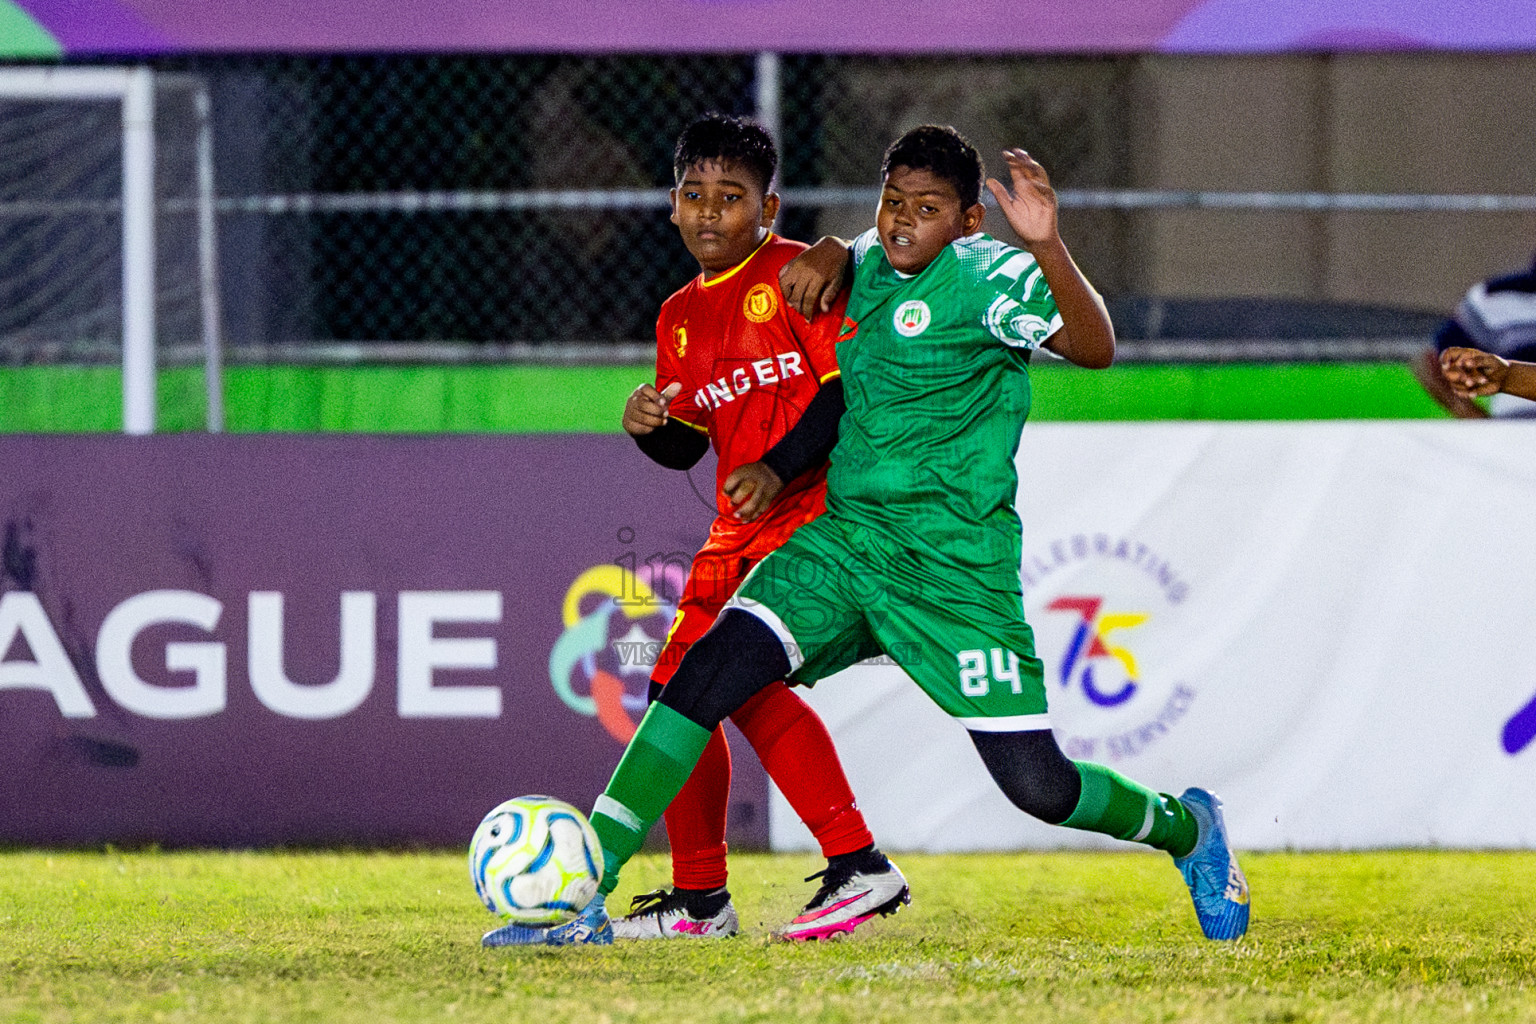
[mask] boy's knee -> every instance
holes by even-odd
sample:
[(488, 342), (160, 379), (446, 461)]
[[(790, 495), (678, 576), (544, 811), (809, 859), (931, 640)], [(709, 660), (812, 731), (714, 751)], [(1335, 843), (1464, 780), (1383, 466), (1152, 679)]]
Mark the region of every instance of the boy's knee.
[(1021, 810), (1049, 824), (1060, 824), (1071, 816), (1081, 796), (1081, 777), (1075, 764), (1063, 754), (1048, 729), (1022, 733), (995, 733), (971, 732), (971, 738), (994, 781), (1013, 804)]
[(690, 647), (670, 681), (661, 690), (659, 701), (703, 727), (712, 730), (765, 687), (789, 672), (789, 663), (777, 636), (760, 620), (748, 613), (733, 609), (723, 613), (712, 628)]

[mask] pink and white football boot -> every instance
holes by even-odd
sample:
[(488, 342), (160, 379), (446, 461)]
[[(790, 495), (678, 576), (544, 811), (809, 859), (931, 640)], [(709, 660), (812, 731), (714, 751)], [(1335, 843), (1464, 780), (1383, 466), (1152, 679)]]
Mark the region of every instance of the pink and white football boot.
[(636, 940), (682, 938), (725, 938), (736, 934), (739, 929), (738, 918), (727, 890), (723, 888), (710, 893), (660, 889), (634, 898), (629, 915), (613, 921), (614, 937), (620, 940)]
[(804, 909), (794, 920), (774, 933), (777, 938), (793, 941), (820, 940), (851, 933), (859, 926), (877, 916), (891, 915), (911, 902), (910, 891), (905, 878), (892, 862), (876, 849), (844, 857), (833, 858), (825, 870), (809, 876), (806, 881), (822, 878), (821, 887)]

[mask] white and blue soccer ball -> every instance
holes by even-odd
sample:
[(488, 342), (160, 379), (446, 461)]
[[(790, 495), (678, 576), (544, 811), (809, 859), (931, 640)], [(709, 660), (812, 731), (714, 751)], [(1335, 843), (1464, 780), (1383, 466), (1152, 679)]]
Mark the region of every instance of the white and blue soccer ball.
[(595, 896), (602, 873), (602, 854), (599, 839), (585, 816), (572, 805), (546, 796), (533, 795), (507, 800), (484, 816), (471, 839), (468, 856), (469, 871), (477, 894), (486, 907), (509, 921), (530, 926), (553, 926), (574, 919)]

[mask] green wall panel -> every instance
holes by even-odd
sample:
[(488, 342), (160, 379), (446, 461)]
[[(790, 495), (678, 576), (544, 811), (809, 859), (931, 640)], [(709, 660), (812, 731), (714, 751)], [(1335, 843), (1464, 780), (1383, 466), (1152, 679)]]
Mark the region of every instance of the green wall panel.
[(1444, 418), (1445, 414), (1425, 393), (1406, 366), (1387, 363), (1315, 364), (1128, 365), (1105, 371), (1090, 371), (1057, 363), (1032, 368), (1035, 399), (1031, 418), (1038, 421), (1149, 420), (1239, 420)]
[[(229, 368), (224, 387), (227, 426), (230, 431), (465, 432), (617, 432), (625, 398), (650, 372), (636, 367), (421, 366), (332, 368), (265, 366)], [(1033, 368), (1035, 421), (1238, 420), (1389, 418), (1430, 418), (1444, 415), (1419, 387), (1407, 367), (1395, 364), (1129, 365), (1095, 373), (1055, 362)], [(115, 367), (0, 367), (0, 432), (116, 431), (121, 429), (121, 374)], [(159, 425), (163, 431), (201, 430), (205, 421), (204, 376), (198, 367), (162, 370), (158, 395)]]
[(121, 429), (121, 373), (115, 369), (94, 367), (24, 367), (0, 369), (0, 427), (7, 431), (112, 431)]

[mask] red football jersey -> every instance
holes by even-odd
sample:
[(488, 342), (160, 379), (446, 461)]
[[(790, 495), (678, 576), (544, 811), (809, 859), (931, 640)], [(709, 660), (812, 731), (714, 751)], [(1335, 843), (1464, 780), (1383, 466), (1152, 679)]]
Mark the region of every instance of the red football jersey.
[(808, 246), (771, 235), (744, 263), (710, 280), (700, 275), (665, 300), (657, 320), (657, 390), (678, 382), (683, 388), (669, 406), (670, 416), (708, 435), (718, 457), (716, 488), (718, 518), (711, 532), (711, 547), (746, 530), (754, 534), (787, 533), (824, 510), (825, 466), (791, 481), (758, 520), (747, 525), (736, 520), (721, 488), (728, 474), (741, 465), (759, 460), (796, 422), (823, 382), (838, 376), (835, 349), (846, 293), (835, 308), (809, 322), (785, 305), (778, 281), (779, 270)]

